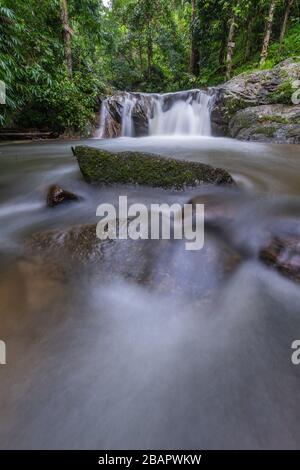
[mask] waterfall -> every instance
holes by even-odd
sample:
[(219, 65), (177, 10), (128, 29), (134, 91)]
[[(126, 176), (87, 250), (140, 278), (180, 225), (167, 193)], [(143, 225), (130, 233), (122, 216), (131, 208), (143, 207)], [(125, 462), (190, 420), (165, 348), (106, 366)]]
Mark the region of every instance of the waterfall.
[(137, 99), (133, 96), (130, 94), (126, 94), (124, 98), (123, 110), (122, 117), (122, 124), (121, 135), (124, 136), (133, 137), (134, 135), (134, 126), (132, 116), (132, 112), (135, 105)]
[(106, 125), (108, 113), (107, 106), (107, 99), (103, 101), (101, 105), (100, 116), (100, 126), (97, 130), (95, 134), (95, 138), (103, 138), (105, 137)]
[(211, 136), (210, 108), (212, 97), (206, 92), (199, 90), (190, 90), (181, 92), (161, 94), (133, 93), (123, 93), (104, 100), (101, 107), (100, 126), (96, 134), (96, 138), (115, 137), (135, 137), (141, 135), (139, 129), (141, 128), (145, 130), (142, 135), (184, 135)]
[(204, 92), (198, 91), (187, 95), (179, 93), (175, 98), (169, 109), (164, 110), (164, 102), (166, 95), (159, 95), (153, 99), (155, 100), (153, 115), (149, 122), (149, 135), (192, 135), (207, 136), (211, 135), (210, 112), (209, 108), (210, 100), (210, 96)]

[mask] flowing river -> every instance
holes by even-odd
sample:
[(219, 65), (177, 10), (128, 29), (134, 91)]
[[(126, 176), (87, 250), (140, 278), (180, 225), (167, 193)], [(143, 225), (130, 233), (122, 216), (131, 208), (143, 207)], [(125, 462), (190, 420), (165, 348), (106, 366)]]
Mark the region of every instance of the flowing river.
[[(135, 149), (206, 163), (228, 169), (240, 189), (201, 188), (180, 192), (138, 187), (93, 187), (84, 182), (71, 151), (72, 141), (9, 144), (0, 146), (0, 190), (1, 252), (0, 289), (1, 309), (0, 338), (7, 344), (7, 365), (0, 365), (0, 448), (137, 449), (165, 448), (172, 449), (246, 448), (295, 448), (300, 446), (300, 410), (298, 402), (300, 383), (300, 367), (291, 363), (291, 343), (300, 337), (300, 290), (298, 285), (259, 261), (258, 252), (267, 231), (299, 222), (300, 206), (300, 146), (246, 143), (223, 138), (153, 135), (136, 139), (127, 137), (79, 142), (117, 151)], [(93, 268), (78, 260), (69, 265), (61, 259), (63, 269), (41, 254), (30, 257), (26, 251), (26, 241), (35, 233), (52, 229), (64, 230), (74, 225), (97, 222), (96, 209), (101, 202), (117, 203), (120, 194), (128, 194), (129, 202), (160, 203), (184, 203), (197, 196), (222, 213), (220, 233), (205, 232), (205, 250), (189, 253), (182, 250), (182, 244), (170, 241), (162, 252), (155, 249), (148, 253), (132, 250), (130, 262), (127, 251), (116, 244), (103, 262)], [(80, 201), (48, 209), (46, 205), (46, 190), (53, 182), (81, 196)], [(144, 282), (136, 282), (129, 272), (147, 266)], [(154, 273), (159, 281), (150, 287), (146, 280)]]

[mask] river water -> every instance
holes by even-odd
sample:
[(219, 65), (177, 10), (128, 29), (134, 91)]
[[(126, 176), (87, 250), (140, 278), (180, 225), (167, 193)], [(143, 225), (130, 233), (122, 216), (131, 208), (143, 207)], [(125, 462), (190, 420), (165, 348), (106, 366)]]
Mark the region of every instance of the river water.
[[(0, 365), (0, 448), (138, 449), (143, 448), (196, 449), (215, 448), (300, 448), (300, 410), (298, 402), (300, 383), (300, 367), (291, 363), (291, 343), (300, 337), (300, 286), (258, 261), (258, 251), (270, 227), (275, 230), (298, 222), (300, 211), (300, 146), (245, 143), (222, 138), (153, 136), (139, 139), (125, 138), (79, 142), (119, 151), (137, 149), (207, 163), (228, 169), (240, 189), (201, 188), (180, 192), (134, 187), (94, 187), (84, 183), (71, 150), (72, 141), (0, 145), (0, 197), (1, 243), (0, 296), (1, 302), (0, 337), (7, 345), (7, 365)], [(133, 249), (129, 262), (126, 250), (116, 244), (97, 268), (78, 260), (69, 265), (69, 261), (62, 259), (63, 271), (40, 253), (29, 257), (26, 242), (35, 233), (52, 229), (66, 230), (73, 225), (96, 222), (96, 206), (103, 202), (117, 203), (120, 194), (129, 196), (129, 202), (160, 203), (187, 202), (196, 195), (204, 203), (214, 201), (217, 214), (222, 215), (219, 235), (206, 231), (204, 252), (186, 254), (179, 243), (170, 242), (166, 249), (155, 249), (149, 254)], [(55, 182), (81, 196), (80, 201), (53, 208), (46, 208), (46, 189)], [(155, 283), (137, 282), (135, 271), (140, 268), (144, 279), (153, 276)]]

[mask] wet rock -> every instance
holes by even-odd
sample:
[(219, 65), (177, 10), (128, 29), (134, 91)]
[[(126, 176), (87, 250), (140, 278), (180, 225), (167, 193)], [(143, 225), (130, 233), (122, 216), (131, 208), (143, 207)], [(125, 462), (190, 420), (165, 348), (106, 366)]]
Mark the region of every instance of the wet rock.
[(47, 205), (50, 207), (54, 207), (64, 202), (68, 202), (80, 199), (78, 197), (78, 196), (71, 192), (63, 189), (57, 185), (53, 185), (49, 188), (47, 196)]
[(300, 236), (296, 234), (279, 234), (281, 235), (271, 236), (265, 247), (261, 250), (259, 255), (260, 259), (268, 265), (274, 268), (282, 274), (294, 281), (300, 282)]
[(220, 193), (214, 189), (214, 192), (204, 192), (203, 194), (199, 194), (195, 196), (188, 201), (188, 204), (192, 204), (194, 208), (198, 204), (204, 204), (204, 209), (205, 223), (206, 227), (211, 226), (222, 224), (227, 224), (233, 220), (236, 214), (239, 207), (239, 203), (241, 199), (244, 195), (240, 191), (235, 188), (235, 190), (229, 192), (227, 190), (226, 194), (220, 190)]
[[(107, 98), (101, 105), (105, 105), (106, 115), (105, 121), (101, 137), (108, 138), (120, 137), (122, 133), (122, 118), (124, 111), (125, 101), (128, 94), (125, 92), (120, 92)], [(150, 96), (137, 93), (131, 93), (136, 99), (132, 109), (132, 114), (133, 130), (135, 137), (148, 135), (148, 126), (149, 116), (151, 115), (152, 105)]]
[[(300, 62), (299, 58), (285, 60), (272, 69), (240, 74), (224, 84), (210, 90), (214, 97), (211, 112), (212, 129), (215, 135), (232, 135), (237, 136), (235, 129), (231, 132), (230, 128), (235, 127), (232, 121), (239, 111), (246, 109), (246, 116), (250, 115), (247, 108), (256, 107), (273, 104), (284, 104), (290, 107), (289, 113), (293, 110), (292, 95), (294, 91), (292, 84), (296, 80), (300, 78)], [(263, 135), (262, 131), (258, 139), (256, 132), (249, 132), (248, 140), (259, 140), (268, 141), (277, 131), (277, 139), (281, 142), (286, 142), (285, 135), (287, 135), (288, 141), (298, 141), (293, 136), (298, 129), (287, 128), (282, 131), (280, 138), (279, 121), (274, 129), (274, 133), (268, 128)], [(277, 108), (276, 115), (281, 117), (281, 113)], [(239, 114), (237, 121), (243, 117), (243, 114)], [(293, 127), (297, 123), (292, 123)], [(282, 115), (283, 119), (287, 116)]]
[(32, 249), (34, 246), (34, 252), (42, 252), (48, 255), (55, 257), (55, 254), (64, 254), (67, 259), (88, 260), (98, 257), (101, 253), (101, 246), (103, 242), (96, 237), (96, 227), (93, 223), (87, 225), (80, 225), (67, 230), (52, 230), (35, 234), (27, 241), (27, 248)]
[(73, 228), (36, 233), (26, 241), (27, 255), (41, 256), (48, 263), (56, 263), (63, 266), (64, 271), (68, 270), (72, 276), (83, 275), (83, 271), (103, 283), (108, 283), (116, 279), (124, 279), (163, 293), (183, 294), (195, 298), (200, 298), (208, 292), (216, 288), (223, 279), (228, 277), (236, 268), (240, 261), (240, 256), (225, 244), (217, 244), (206, 239), (205, 247), (198, 251), (186, 251), (184, 240), (135, 240), (129, 239), (99, 240), (96, 235), (96, 225), (81, 225)]
[(300, 143), (300, 106), (290, 106), (279, 104), (274, 105), (266, 105), (255, 107), (251, 107), (237, 112), (230, 122), (229, 127), (230, 133), (232, 137), (242, 140), (261, 141), (279, 143)]
[(148, 185), (154, 187), (177, 189), (204, 184), (229, 185), (235, 185), (234, 181), (230, 174), (223, 169), (215, 168), (201, 163), (178, 160), (140, 152), (129, 152), (113, 153), (105, 150), (92, 148), (85, 146), (77, 146), (73, 151), (77, 159), (81, 171), (86, 181), (90, 183), (106, 183), (111, 184), (116, 183)]
[(107, 114), (104, 125), (102, 137), (107, 138), (112, 138), (121, 136), (123, 106), (121, 104), (117, 98), (116, 100), (114, 96), (105, 101), (106, 110)]

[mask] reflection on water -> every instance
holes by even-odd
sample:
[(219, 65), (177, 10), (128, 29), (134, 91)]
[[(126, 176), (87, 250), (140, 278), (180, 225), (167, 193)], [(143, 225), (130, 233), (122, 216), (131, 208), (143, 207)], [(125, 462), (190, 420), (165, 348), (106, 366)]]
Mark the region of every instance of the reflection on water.
[[(291, 363), (291, 343), (300, 337), (299, 286), (258, 262), (257, 255), (267, 233), (298, 224), (300, 209), (298, 176), (300, 171), (299, 147), (241, 143), (227, 139), (198, 138), (122, 138), (111, 141), (89, 140), (89, 144), (117, 150), (137, 148), (176, 157), (193, 159), (228, 169), (245, 191), (215, 188), (200, 188), (183, 192), (176, 192), (134, 187), (95, 188), (84, 183), (71, 154), (69, 142), (0, 146), (0, 188), (1, 248), (0, 295), (1, 300), (0, 337), (7, 343), (7, 366), (0, 366), (0, 448), (295, 448), (300, 446), (299, 409), (296, 398), (300, 382), (300, 370)], [(108, 245), (95, 263), (84, 263), (81, 257), (70, 259), (61, 255), (26, 252), (24, 243), (34, 232), (52, 229), (65, 230), (76, 224), (96, 222), (95, 209), (102, 202), (117, 203), (120, 194), (128, 194), (129, 202), (160, 203), (186, 202), (198, 196), (207, 206), (207, 223), (205, 250), (197, 253), (184, 252), (181, 241), (146, 245), (117, 242)], [(56, 183), (82, 196), (80, 202), (51, 209), (45, 207), (45, 195), (48, 185)]]

